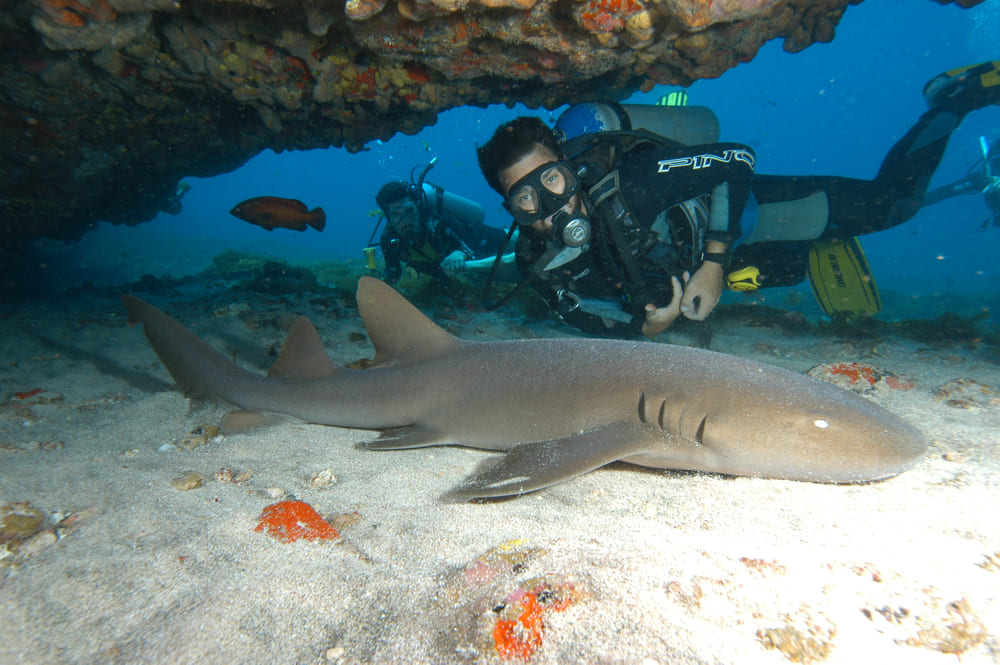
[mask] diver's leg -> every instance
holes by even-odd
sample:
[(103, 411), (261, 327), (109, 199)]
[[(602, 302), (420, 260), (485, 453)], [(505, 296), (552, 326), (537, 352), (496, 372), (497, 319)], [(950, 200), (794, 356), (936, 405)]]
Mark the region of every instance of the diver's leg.
[(910, 219), (921, 206), (929, 184), (944, 154), (950, 137), (961, 121), (962, 116), (952, 111), (943, 109), (931, 109), (922, 115), (916, 124), (890, 149), (881, 166), (874, 182), (881, 199), (886, 200), (881, 223), (871, 225), (876, 230), (889, 228)]
[(844, 238), (880, 230), (893, 201), (885, 197), (876, 181), (830, 176), (780, 176), (754, 175), (752, 191), (758, 207), (757, 225), (746, 243)]
[[(925, 86), (924, 94), (930, 109), (921, 116), (917, 122), (888, 152), (873, 183), (875, 200), (873, 212), (876, 216), (861, 225), (857, 233), (867, 233), (891, 228), (911, 218), (923, 204), (928, 185), (943, 156), (952, 132), (957, 128), (965, 114), (992, 104), (1000, 104), (1000, 61), (993, 61), (949, 71), (934, 78)], [(835, 221), (831, 215), (831, 226)]]
[(874, 180), (819, 176), (754, 176), (752, 190), (759, 207), (759, 227), (745, 242), (800, 241), (811, 235), (824, 239), (847, 238), (888, 229), (910, 219), (920, 208), (929, 183), (944, 154), (949, 138), (966, 113), (993, 104), (1000, 104), (1000, 60), (949, 71), (938, 76), (925, 85), (924, 94), (930, 108), (888, 152)]
[[(752, 189), (761, 211), (761, 222), (767, 220), (769, 209), (779, 210), (791, 201), (818, 200), (817, 193), (825, 194), (826, 225), (817, 216), (825, 212), (814, 203), (815, 237), (827, 239), (852, 237), (888, 229), (908, 220), (920, 209), (929, 183), (942, 158), (952, 131), (957, 127), (961, 117), (952, 111), (932, 109), (921, 116), (917, 123), (890, 150), (873, 181), (830, 176), (755, 176)], [(804, 235), (783, 238), (779, 233), (767, 239), (802, 240)]]

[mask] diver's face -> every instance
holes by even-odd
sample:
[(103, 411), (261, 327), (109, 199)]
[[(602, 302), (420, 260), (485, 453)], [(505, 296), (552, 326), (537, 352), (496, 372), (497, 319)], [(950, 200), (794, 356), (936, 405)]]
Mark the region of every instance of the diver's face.
[(408, 199), (403, 199), (387, 206), (386, 214), (389, 222), (401, 237), (408, 240), (412, 240), (418, 237), (420, 232), (419, 217), (419, 212), (415, 203)]
[[(569, 181), (575, 178), (575, 174), (568, 174), (559, 168), (543, 168), (549, 165), (564, 164), (560, 161), (560, 157), (544, 146), (536, 144), (534, 148), (518, 161), (499, 173), (499, 180), (507, 199), (507, 206), (519, 223), (524, 223), (514, 211), (519, 210), (528, 215), (540, 209), (537, 196), (522, 193), (521, 181), (537, 171), (536, 185), (540, 185), (552, 195), (561, 196), (571, 187), (577, 186)], [(579, 194), (573, 193), (563, 206), (553, 210), (541, 209), (542, 216), (526, 226), (541, 235), (548, 235), (553, 229), (553, 218), (561, 211), (570, 214), (582, 208)], [(517, 192), (510, 191), (517, 185)]]

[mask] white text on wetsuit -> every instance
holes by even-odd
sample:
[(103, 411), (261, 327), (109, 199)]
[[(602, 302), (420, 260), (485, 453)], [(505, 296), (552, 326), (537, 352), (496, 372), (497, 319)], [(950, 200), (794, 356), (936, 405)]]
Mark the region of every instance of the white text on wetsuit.
[(733, 161), (743, 162), (749, 166), (752, 171), (755, 161), (754, 155), (749, 151), (737, 149), (726, 149), (721, 155), (715, 154), (702, 154), (658, 161), (658, 173), (667, 173), (673, 168), (680, 168), (689, 167), (695, 170), (705, 168), (716, 162), (723, 163), (729, 163)]

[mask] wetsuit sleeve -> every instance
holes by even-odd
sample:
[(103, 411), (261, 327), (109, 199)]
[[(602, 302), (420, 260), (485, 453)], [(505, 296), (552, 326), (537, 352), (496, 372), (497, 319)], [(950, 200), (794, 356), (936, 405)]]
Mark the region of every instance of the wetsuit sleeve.
[(465, 219), (444, 209), (439, 219), (443, 232), (452, 236), (453, 242), (449, 244), (446, 255), (457, 249), (462, 251), (471, 259), (480, 259), (494, 256), (499, 249), (506, 241), (506, 231), (495, 227), (489, 226), (477, 220)]
[(507, 241), (507, 231), (503, 229), (484, 224), (480, 224), (477, 230), (477, 236), (475, 249), (477, 253), (476, 259), (480, 258), (493, 257)]
[(461, 235), (465, 243), (473, 254), (470, 258), (479, 259), (495, 256), (497, 252), (506, 241), (507, 235), (505, 230), (479, 223), (463, 226)]
[(628, 153), (620, 162), (621, 188), (633, 212), (641, 222), (651, 221), (659, 212), (684, 201), (705, 194), (728, 197), (728, 205), (722, 209), (725, 219), (712, 219), (706, 238), (731, 245), (741, 234), (739, 221), (748, 200), (755, 161), (754, 151), (748, 146), (736, 143), (717, 143), (692, 146), (678, 144), (667, 147), (650, 144), (642, 144)]

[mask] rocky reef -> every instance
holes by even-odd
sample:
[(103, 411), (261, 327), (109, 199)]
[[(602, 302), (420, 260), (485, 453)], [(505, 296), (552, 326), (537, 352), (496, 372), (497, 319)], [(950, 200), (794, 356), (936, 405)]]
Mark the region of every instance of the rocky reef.
[[(339, 145), (355, 152), (374, 139), (387, 139), (396, 132), (414, 133), (435, 121), (438, 112), (456, 106), (519, 102), (548, 108), (596, 96), (622, 98), (637, 90), (719, 76), (738, 63), (751, 60), (766, 41), (781, 37), (788, 52), (830, 40), (846, 6), (861, 0), (321, 0), (31, 0), (5, 3), (0, 18), (0, 247), (32, 237), (76, 238), (100, 220), (133, 225), (170, 206), (181, 176), (208, 176), (233, 169), (263, 149), (308, 149)], [(973, 6), (981, 0), (955, 0), (958, 5)]]

